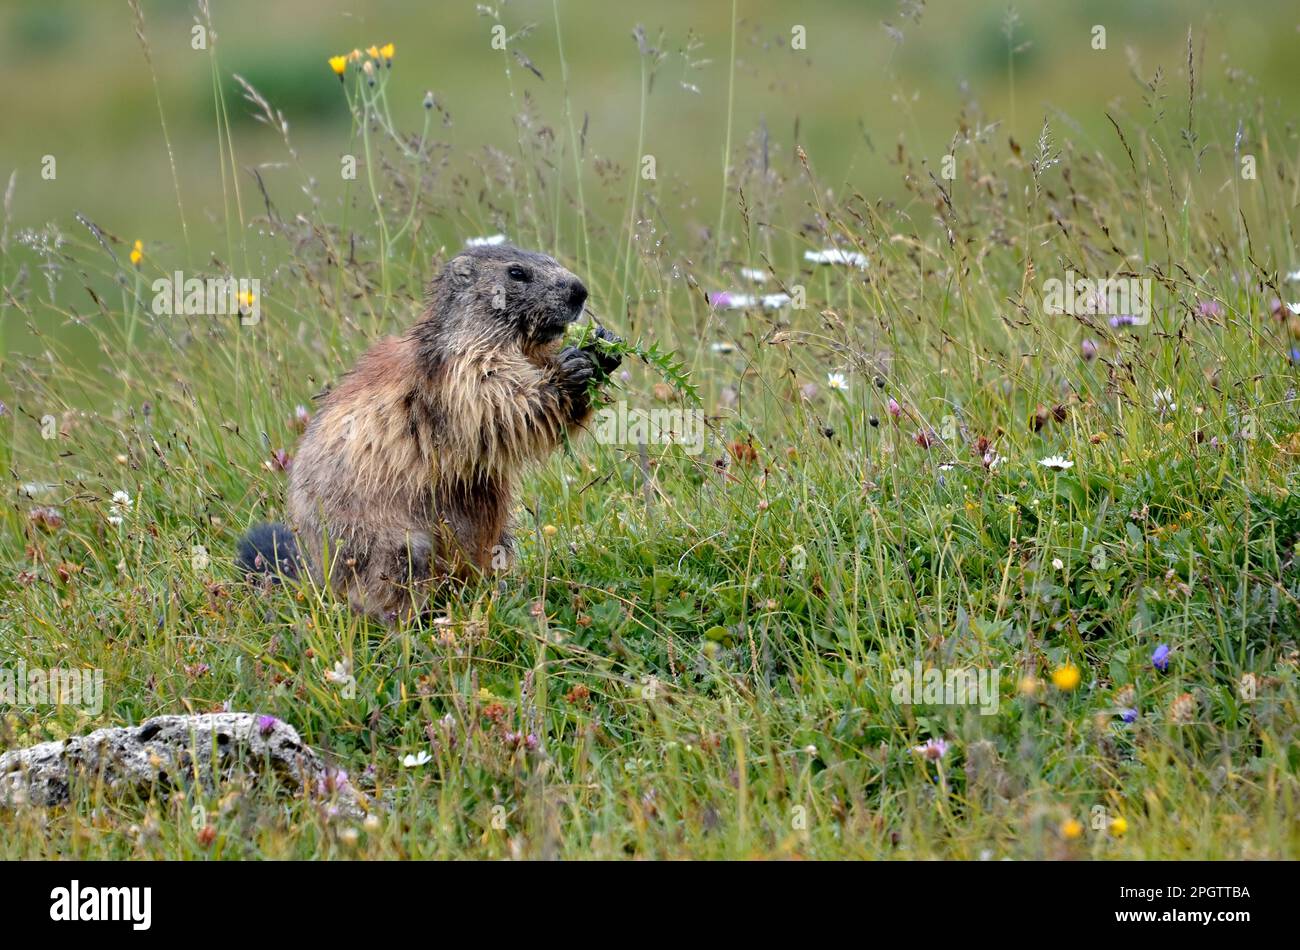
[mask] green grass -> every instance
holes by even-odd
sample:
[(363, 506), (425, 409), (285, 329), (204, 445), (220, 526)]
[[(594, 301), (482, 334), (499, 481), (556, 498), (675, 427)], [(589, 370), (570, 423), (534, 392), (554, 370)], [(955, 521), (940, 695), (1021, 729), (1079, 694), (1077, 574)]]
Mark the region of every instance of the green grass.
[[(1184, 107), (1112, 113), (1119, 135), (1082, 141), (1055, 121), (1038, 143), (1011, 147), (982, 114), (964, 114), (956, 182), (929, 176), (940, 158), (898, 157), (910, 201), (887, 204), (817, 180), (816, 154), (781, 157), (768, 175), (748, 151), (731, 155), (722, 234), (687, 227), (659, 211), (678, 194), (577, 154), (573, 108), (553, 124), (520, 123), (516, 152), (485, 157), (397, 143), (382, 94), (350, 84), (352, 146), (369, 154), (342, 206), (272, 191), (270, 211), (220, 124), (226, 182), (225, 249), (206, 272), (262, 277), (262, 322), (154, 316), (150, 281), (184, 264), (179, 233), (132, 268), (129, 239), (71, 230), (42, 258), (63, 283), (6, 296), (3, 319), (39, 326), (38, 306), (61, 322), (4, 367), (11, 397), (0, 443), (14, 480), (0, 522), (0, 651), (33, 667), (103, 669), (108, 693), (103, 711), (11, 707), (0, 721), (0, 749), (170, 713), (228, 708), (276, 714), (337, 762), (376, 805), (364, 824), (260, 782), (129, 800), (79, 786), (69, 807), (0, 814), (0, 857), (739, 857), (1294, 858), (1300, 850), (1297, 713), (1300, 428), (1290, 322), (1270, 314), (1271, 298), (1293, 299), (1296, 145), (1282, 117), (1193, 92), (1164, 80), (1157, 92)], [(366, 623), (311, 586), (253, 590), (237, 578), (229, 554), (245, 526), (283, 512), (284, 475), (266, 463), (296, 442), (295, 410), (347, 368), (370, 340), (416, 319), (422, 284), (463, 238), (500, 231), (582, 269), (602, 323), (684, 358), (711, 424), (703, 452), (578, 441), (526, 480), (518, 514), (522, 558), (510, 574), (450, 592), (440, 622), (390, 629)], [(1154, 281), (1153, 323), (1113, 329), (1103, 317), (1043, 314), (1042, 283), (1071, 269), (1093, 277), (1129, 273)], [(914, 665), (1000, 671), (999, 709), (892, 701), (893, 672)], [(805, 288), (806, 309), (734, 311), (709, 307), (707, 293), (746, 290), (739, 267), (771, 269), (762, 293)], [(644, 408), (679, 397), (633, 359), (612, 395)], [(807, 265), (802, 253), (835, 245), (866, 254), (868, 268)], [(1239, 117), (1260, 177), (1241, 180), (1232, 137)], [(107, 520), (117, 490), (134, 500), (120, 526)], [(931, 738), (949, 743), (937, 763), (913, 751)], [(1077, 689), (1053, 686), (1053, 671), (1079, 669)], [(324, 676), (349, 663), (354, 694)], [(58, 508), (57, 527), (32, 520), (34, 506)], [(1173, 650), (1165, 673), (1150, 662), (1157, 644)], [(1060, 473), (1038, 464), (1052, 454), (1074, 462)], [(401, 757), (424, 751), (429, 763), (404, 769)], [(70, 354), (91, 340), (95, 367)], [(52, 485), (35, 500), (20, 485)]]

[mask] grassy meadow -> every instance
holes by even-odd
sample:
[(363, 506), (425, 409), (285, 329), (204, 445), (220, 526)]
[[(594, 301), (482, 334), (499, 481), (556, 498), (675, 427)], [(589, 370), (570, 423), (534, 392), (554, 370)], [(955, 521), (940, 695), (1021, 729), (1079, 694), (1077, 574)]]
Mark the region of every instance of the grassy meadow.
[[(364, 821), (341, 817), (327, 795), (298, 797), (264, 780), (119, 797), (82, 782), (66, 807), (0, 810), (0, 858), (1294, 858), (1300, 855), (1300, 494), (1300, 285), (1296, 22), (1284, 3), (1229, 22), (1208, 4), (1086, 5), (807, 4), (805, 51), (781, 3), (667, 4), (662, 14), (615, 3), (448, 4), (443, 24), (391, 2), (349, 16), (347, 3), (250, 5), (143, 2), (77, 6), (80, 33), (55, 15), (67, 5), (20, 4), (3, 20), (19, 92), (3, 105), (0, 382), (0, 667), (103, 670), (102, 709), (0, 702), (0, 751), (172, 713), (239, 709), (280, 717), (338, 766), (372, 806)], [(512, 571), (448, 591), (436, 618), (389, 628), (367, 621), (309, 583), (266, 589), (245, 584), (231, 563), (235, 541), (251, 523), (283, 517), (285, 473), (314, 398), (372, 342), (418, 318), (424, 283), (465, 241), (495, 234), (551, 254), (587, 281), (592, 315), (630, 340), (681, 359), (681, 374), (630, 357), (608, 393), (614, 406), (702, 413), (702, 445), (584, 437), (526, 479), (516, 517), (521, 556)], [(153, 281), (174, 274), (259, 278), (259, 320), (155, 313)], [(1048, 283), (1071, 275), (1147, 282), (1151, 315), (1051, 312)], [(923, 693), (900, 702), (899, 679), (924, 671), (978, 671), (993, 688), (982, 704)], [(42, 46), (68, 67), (38, 79)], [(1108, 24), (1107, 49), (1090, 48), (1092, 24)], [(326, 60), (358, 48), (338, 79)]]

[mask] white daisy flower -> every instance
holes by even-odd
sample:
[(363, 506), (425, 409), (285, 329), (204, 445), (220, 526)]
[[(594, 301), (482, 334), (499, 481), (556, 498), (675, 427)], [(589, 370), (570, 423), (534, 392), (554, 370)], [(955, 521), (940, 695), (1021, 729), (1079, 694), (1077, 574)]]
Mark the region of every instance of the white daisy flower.
[(1055, 455), (1040, 459), (1039, 464), (1047, 468), (1058, 471), (1063, 471), (1073, 467), (1074, 462), (1058, 455)]
[(411, 768), (421, 767), (431, 761), (432, 757), (427, 751), (421, 751), (417, 754), (408, 754), (402, 758), (402, 767)]
[(504, 234), (495, 234), (488, 236), (471, 238), (466, 241), (466, 247), (472, 248), (499, 245), (505, 243), (506, 239)]
[(831, 248), (821, 251), (805, 251), (803, 258), (811, 263), (824, 265), (837, 264), (850, 265), (865, 270), (868, 264), (867, 258), (859, 252), (853, 251), (847, 251), (837, 248)]
[(844, 391), (848, 391), (849, 385), (844, 373), (828, 373), (826, 384), (830, 389)]

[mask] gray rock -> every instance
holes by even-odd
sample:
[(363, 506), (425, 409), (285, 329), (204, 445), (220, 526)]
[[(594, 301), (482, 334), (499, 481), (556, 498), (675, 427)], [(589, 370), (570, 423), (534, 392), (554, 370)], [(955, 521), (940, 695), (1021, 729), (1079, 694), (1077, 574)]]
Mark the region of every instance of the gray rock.
[(296, 730), (280, 720), (251, 713), (215, 713), (198, 715), (170, 715), (153, 718), (136, 727), (105, 728), (81, 736), (0, 753), (0, 807), (24, 804), (47, 806), (69, 802), (73, 784), (92, 783), (112, 792), (133, 791), (143, 794), (188, 785), (197, 780), (208, 791), (238, 776), (272, 775), (297, 793), (331, 802), (343, 816), (359, 817), (365, 813), (364, 796), (350, 785), (345, 773), (327, 766), (319, 753), (304, 745)]

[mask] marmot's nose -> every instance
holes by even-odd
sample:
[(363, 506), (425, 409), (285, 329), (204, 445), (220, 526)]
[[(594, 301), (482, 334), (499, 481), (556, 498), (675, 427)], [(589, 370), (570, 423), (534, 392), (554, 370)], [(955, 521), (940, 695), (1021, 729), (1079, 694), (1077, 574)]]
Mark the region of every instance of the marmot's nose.
[(579, 279), (574, 278), (569, 282), (568, 300), (570, 307), (575, 313), (580, 312), (588, 296), (588, 290)]

